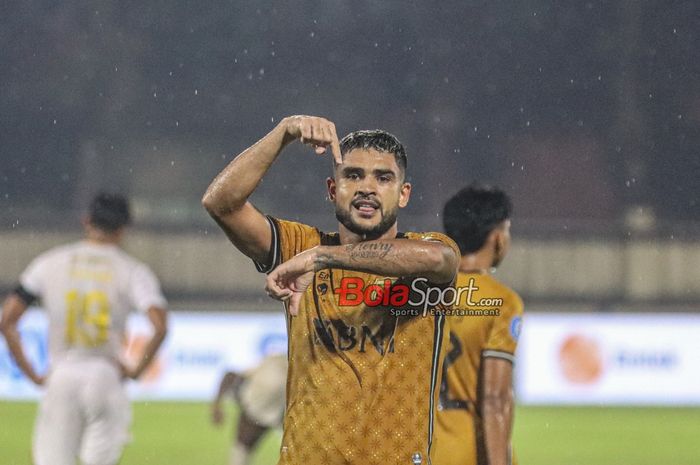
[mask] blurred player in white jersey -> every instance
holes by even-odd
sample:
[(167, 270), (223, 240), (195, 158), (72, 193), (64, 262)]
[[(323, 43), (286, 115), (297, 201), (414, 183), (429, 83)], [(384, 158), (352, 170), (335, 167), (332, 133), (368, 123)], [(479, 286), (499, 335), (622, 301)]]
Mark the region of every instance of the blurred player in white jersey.
[(261, 438), (270, 428), (281, 427), (285, 404), (285, 396), (288, 364), (286, 354), (274, 354), (266, 356), (258, 366), (248, 371), (241, 373), (230, 371), (225, 374), (220, 383), (217, 395), (212, 404), (212, 422), (216, 425), (221, 425), (224, 418), (222, 402), (227, 393), (237, 402), (240, 408), (236, 431), (236, 437), (230, 453), (229, 465), (248, 465), (251, 453)]
[[(5, 300), (0, 327), (14, 360), (27, 377), (35, 383), (46, 387), (39, 409), (33, 440), (33, 457), (36, 465), (74, 465), (79, 461), (86, 465), (116, 465), (128, 440), (131, 412), (124, 386), (124, 379), (137, 379), (148, 366), (165, 337), (167, 329), (166, 302), (161, 292), (158, 280), (147, 266), (126, 254), (119, 246), (130, 217), (127, 200), (122, 196), (102, 193), (95, 197), (83, 222), (86, 237), (83, 241), (55, 248), (37, 257), (21, 275), (19, 285)], [(50, 367), (47, 375), (37, 373), (25, 356), (17, 329), (18, 321), (29, 305), (38, 300), (48, 314)], [(134, 310), (146, 314), (155, 330), (138, 364), (134, 367), (127, 366), (120, 359), (127, 315)]]

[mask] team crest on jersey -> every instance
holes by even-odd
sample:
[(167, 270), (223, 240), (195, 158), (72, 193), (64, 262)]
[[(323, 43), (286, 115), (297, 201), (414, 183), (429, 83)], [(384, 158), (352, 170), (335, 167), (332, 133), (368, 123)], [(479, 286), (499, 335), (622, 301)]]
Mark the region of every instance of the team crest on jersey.
[(510, 333), (512, 338), (517, 342), (519, 338), (521, 333), (522, 321), (522, 316), (515, 316), (511, 319), (510, 326)]
[(327, 293), (328, 289), (328, 285), (326, 283), (322, 283), (318, 285), (317, 286), (317, 290), (318, 294), (323, 295), (324, 295)]

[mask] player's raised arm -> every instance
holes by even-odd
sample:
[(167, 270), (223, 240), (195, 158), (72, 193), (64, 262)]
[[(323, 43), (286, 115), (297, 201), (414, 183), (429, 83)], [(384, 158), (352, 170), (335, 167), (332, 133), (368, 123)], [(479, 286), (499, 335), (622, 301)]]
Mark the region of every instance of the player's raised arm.
[(337, 246), (318, 246), (301, 253), (278, 267), (268, 275), (266, 286), (268, 294), (274, 298), (284, 300), (291, 298), (290, 313), (296, 314), (298, 303), (302, 294), (310, 283), (314, 272), (327, 268), (337, 268), (394, 277), (423, 277), (436, 284), (450, 283), (456, 275), (459, 262), (459, 255), (453, 248), (438, 241), (401, 239), (388, 239), (362, 242)]
[(342, 162), (335, 124), (323, 118), (308, 116), (292, 116), (283, 119), (271, 132), (239, 155), (212, 181), (202, 200), (203, 206), (226, 233), (233, 244), (246, 255), (261, 263), (267, 262), (271, 241), (270, 227), (265, 217), (247, 200), (285, 146), (297, 139), (306, 144), (314, 146), (317, 154), (323, 154), (329, 146), (337, 164)]

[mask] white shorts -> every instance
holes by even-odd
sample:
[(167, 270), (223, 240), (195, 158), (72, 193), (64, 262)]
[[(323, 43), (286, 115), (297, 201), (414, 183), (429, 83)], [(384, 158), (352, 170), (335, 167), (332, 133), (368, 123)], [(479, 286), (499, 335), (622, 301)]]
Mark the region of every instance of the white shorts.
[(287, 355), (276, 355), (265, 358), (259, 366), (244, 374), (244, 379), (237, 392), (237, 398), (242, 408), (248, 416), (259, 425), (267, 427), (276, 427), (281, 425), (285, 406), (285, 400), (287, 369)]
[(35, 465), (75, 465), (78, 458), (86, 465), (115, 465), (121, 456), (124, 445), (128, 442), (131, 417), (130, 405), (117, 367), (111, 362), (96, 358), (80, 360), (62, 361), (53, 370), (49, 377), (44, 396), (40, 404), (34, 433), (33, 452)]

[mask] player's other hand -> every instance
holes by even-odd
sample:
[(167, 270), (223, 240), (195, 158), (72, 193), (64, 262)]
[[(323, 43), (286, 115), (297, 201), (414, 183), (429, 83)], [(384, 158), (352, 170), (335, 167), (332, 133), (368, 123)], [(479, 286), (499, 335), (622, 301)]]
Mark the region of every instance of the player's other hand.
[(312, 116), (297, 115), (285, 118), (282, 122), (285, 126), (287, 134), (294, 139), (299, 139), (303, 144), (312, 145), (319, 156), (325, 153), (330, 146), (330, 148), (336, 164), (342, 164), (342, 160), (339, 142), (334, 123), (324, 118)]
[(118, 364), (120, 371), (122, 379), (130, 379), (135, 380), (138, 378), (140, 374), (136, 372), (136, 370), (128, 366), (124, 363), (122, 361), (118, 361)]
[(277, 300), (285, 301), (289, 300), (289, 304), (288, 309), (290, 314), (294, 316), (298, 314), (301, 299), (308, 288), (312, 283), (315, 271), (315, 253), (312, 248), (299, 254), (276, 268), (267, 276), (266, 283), (266, 291), (269, 296)]
[(36, 385), (38, 386), (42, 386), (45, 384), (46, 380), (46, 375), (41, 375), (33, 374), (29, 376), (30, 380)]
[(218, 402), (212, 403), (211, 412), (211, 422), (217, 426), (221, 426), (223, 423), (225, 415), (222, 405)]

